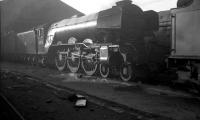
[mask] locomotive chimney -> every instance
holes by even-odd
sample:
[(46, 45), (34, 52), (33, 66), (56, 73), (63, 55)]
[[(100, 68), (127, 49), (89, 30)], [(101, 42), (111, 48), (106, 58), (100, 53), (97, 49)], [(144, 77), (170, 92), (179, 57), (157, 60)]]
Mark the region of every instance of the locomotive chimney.
[(123, 1), (116, 2), (116, 5), (120, 7), (124, 7), (125, 6), (133, 4), (132, 3), (132, 1), (130, 0), (121, 0)]

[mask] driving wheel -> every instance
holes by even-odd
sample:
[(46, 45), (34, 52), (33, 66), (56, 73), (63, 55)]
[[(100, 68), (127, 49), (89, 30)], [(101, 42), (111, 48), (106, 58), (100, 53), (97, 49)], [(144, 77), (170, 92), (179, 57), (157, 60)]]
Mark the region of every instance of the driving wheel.
[(127, 64), (125, 63), (121, 65), (120, 72), (120, 76), (121, 80), (126, 82), (132, 79), (132, 69), (131, 64)]
[(91, 76), (96, 72), (97, 68), (98, 65), (96, 60), (94, 59), (95, 55), (96, 54), (91, 54), (84, 56), (82, 59), (82, 64), (81, 62), (82, 66), (82, 67), (84, 71), (87, 75)]
[(100, 63), (100, 68), (99, 66), (100, 74), (103, 78), (107, 78), (109, 76), (110, 72), (110, 68), (108, 64), (106, 63)]
[(66, 65), (66, 55), (60, 54), (60, 52), (58, 51), (55, 58), (55, 63), (56, 67), (59, 71), (63, 71), (65, 69)]
[(71, 72), (74, 73), (78, 72), (80, 65), (80, 56), (78, 51), (73, 51), (75, 52), (69, 52), (67, 62), (68, 67)]

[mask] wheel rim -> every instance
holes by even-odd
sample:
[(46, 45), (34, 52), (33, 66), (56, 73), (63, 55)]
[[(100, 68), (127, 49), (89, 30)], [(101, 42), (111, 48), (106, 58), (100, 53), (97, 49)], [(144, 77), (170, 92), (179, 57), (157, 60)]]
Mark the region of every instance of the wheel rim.
[(123, 81), (127, 82), (127, 81), (131, 80), (132, 76), (132, 69), (131, 65), (124, 64), (124, 66), (123, 64), (120, 70), (120, 77)]
[(86, 59), (88, 58), (83, 58), (82, 61), (82, 67), (85, 73), (90, 76), (94, 74), (96, 72), (98, 64), (96, 63), (98, 62), (91, 58)]
[(109, 65), (107, 64), (101, 63), (100, 66), (100, 73), (103, 78), (107, 78), (109, 76), (110, 70)]
[(66, 65), (66, 56), (64, 55), (62, 55), (58, 53), (55, 58), (55, 62), (56, 66), (59, 71), (63, 71), (65, 69)]
[(74, 73), (78, 72), (80, 64), (80, 57), (76, 55), (79, 55), (79, 52), (70, 52), (68, 56), (67, 64), (70, 71)]

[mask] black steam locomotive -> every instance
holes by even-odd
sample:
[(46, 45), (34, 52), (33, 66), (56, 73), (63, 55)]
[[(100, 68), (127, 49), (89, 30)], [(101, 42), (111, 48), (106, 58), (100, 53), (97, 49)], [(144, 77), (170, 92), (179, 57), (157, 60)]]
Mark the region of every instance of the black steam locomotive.
[[(169, 56), (171, 36), (175, 38), (176, 34), (181, 36), (181, 31), (175, 31), (174, 24), (175, 19), (171, 19), (171, 12), (169, 15), (170, 20), (167, 21), (167, 24), (163, 23), (156, 12), (152, 11), (144, 11), (136, 5), (132, 4), (130, 0), (116, 2), (116, 5), (109, 9), (101, 11), (95, 14), (67, 19), (51, 24), (47, 24), (36, 27), (28, 31), (13, 35), (14, 43), (12, 41), (13, 51), (7, 52), (6, 54), (16, 58), (33, 64), (38, 63), (45, 65), (55, 65), (58, 70), (62, 71), (66, 68), (73, 73), (81, 71), (88, 75), (93, 75), (98, 73), (105, 78), (111, 75), (119, 75), (124, 82), (139, 77), (148, 77), (152, 72), (159, 71), (164, 65), (164, 61)], [(200, 19), (199, 12), (199, 7), (200, 5), (198, 0), (196, 0), (189, 10), (195, 11), (194, 14), (198, 16), (196, 19)], [(187, 6), (186, 9), (182, 8), (172, 10), (172, 17), (182, 11), (186, 13), (187, 12)], [(169, 57), (171, 62), (171, 60), (177, 60), (176, 54), (174, 53)], [(200, 37), (197, 31), (199, 31), (199, 27), (197, 27), (195, 40), (198, 41)], [(180, 44), (181, 46), (181, 42), (174, 42), (173, 38), (172, 42), (174, 46)], [(197, 49), (196, 56), (199, 56), (199, 49)], [(196, 46), (200, 46), (199, 42), (197, 42)], [(6, 42), (10, 43), (8, 38)], [(199, 21), (195, 23), (199, 25)], [(187, 61), (192, 60), (188, 58)]]
[(134, 77), (133, 69), (135, 66), (139, 66), (147, 64), (147, 57), (145, 53), (145, 49), (144, 36), (148, 36), (152, 35), (153, 31), (158, 29), (158, 17), (157, 13), (153, 11), (144, 12), (137, 6), (130, 3), (132, 2), (128, 0), (126, 1), (117, 2), (117, 6), (111, 8), (92, 15), (79, 17), (77, 18), (66, 19), (53, 24), (51, 26), (47, 34), (47, 40), (45, 46), (53, 55), (48, 55), (55, 59), (55, 63), (58, 69), (62, 71), (67, 66), (71, 72), (78, 72), (82, 68), (84, 72), (88, 75), (92, 75), (96, 73), (96, 72), (99, 67), (99, 72), (102, 77), (108, 77), (112, 73), (119, 73), (122, 80), (127, 81)]

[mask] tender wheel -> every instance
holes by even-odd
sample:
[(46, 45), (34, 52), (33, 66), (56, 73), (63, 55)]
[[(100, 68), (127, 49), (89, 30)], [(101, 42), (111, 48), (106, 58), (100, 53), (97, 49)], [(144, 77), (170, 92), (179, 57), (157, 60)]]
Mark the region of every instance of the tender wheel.
[(66, 55), (63, 55), (58, 52), (60, 51), (58, 51), (56, 56), (55, 59), (55, 64), (56, 66), (59, 71), (63, 71), (65, 69), (66, 65)]
[(126, 82), (132, 79), (133, 75), (132, 77), (132, 69), (131, 64), (123, 64), (120, 69), (120, 76), (121, 80), (125, 81)]
[(101, 63), (99, 68), (100, 70), (100, 74), (103, 78), (107, 78), (108, 77), (110, 73), (110, 69), (108, 64), (104, 63)]
[(74, 52), (70, 52), (68, 55), (68, 58), (67, 63), (69, 70), (73, 73), (74, 73), (78, 72), (80, 65), (80, 55), (78, 51)]
[[(21, 62), (26, 62), (27, 60), (26, 56), (23, 56), (23, 61)], [(19, 58), (19, 60), (20, 60), (20, 59)]]
[(40, 61), (41, 61), (42, 68), (43, 67), (47, 66), (46, 65), (46, 61), (45, 57), (42, 57)]
[(37, 63), (37, 61), (36, 57), (32, 57), (32, 65), (36, 65)]
[(34, 55), (32, 58), (31, 56), (30, 64), (33, 65), (34, 65), (34, 58), (35, 60)]
[(30, 64), (31, 62), (31, 57), (29, 55), (27, 58), (27, 63)]
[(83, 58), (82, 59), (82, 64), (81, 62), (82, 66), (82, 67), (84, 71), (87, 75), (91, 76), (96, 72), (97, 68), (98, 65), (96, 60), (93, 59), (93, 56), (88, 56), (90, 55), (87, 56)]

